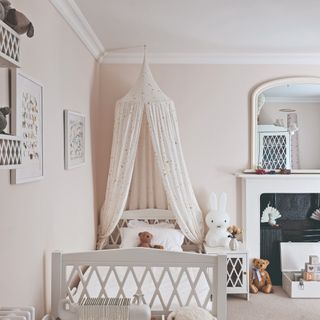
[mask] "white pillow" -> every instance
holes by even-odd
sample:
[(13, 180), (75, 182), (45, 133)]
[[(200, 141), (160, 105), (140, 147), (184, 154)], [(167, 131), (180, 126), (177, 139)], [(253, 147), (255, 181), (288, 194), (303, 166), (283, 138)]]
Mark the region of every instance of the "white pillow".
[(179, 230), (170, 228), (140, 227), (135, 228), (120, 228), (121, 238), (121, 243), (120, 248), (130, 248), (139, 246), (140, 240), (138, 234), (142, 232), (146, 231), (152, 234), (153, 236), (151, 243), (153, 245), (162, 245), (166, 251), (183, 251), (181, 247), (184, 241), (184, 234)]
[(144, 221), (138, 220), (130, 220), (127, 225), (129, 229), (130, 228), (137, 228), (142, 227), (155, 228), (153, 227), (160, 228), (170, 228), (174, 229), (175, 227), (175, 225), (171, 223), (162, 222), (154, 224), (150, 224)]

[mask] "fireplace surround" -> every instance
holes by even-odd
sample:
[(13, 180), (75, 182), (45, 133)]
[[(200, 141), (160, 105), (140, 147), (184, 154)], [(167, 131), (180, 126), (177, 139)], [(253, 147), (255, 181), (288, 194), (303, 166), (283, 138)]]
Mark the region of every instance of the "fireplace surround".
[(304, 174), (276, 175), (259, 175), (246, 173), (242, 173), (237, 175), (241, 182), (242, 217), (243, 239), (250, 258), (260, 257), (260, 199), (262, 194), (279, 193), (320, 193), (320, 174)]

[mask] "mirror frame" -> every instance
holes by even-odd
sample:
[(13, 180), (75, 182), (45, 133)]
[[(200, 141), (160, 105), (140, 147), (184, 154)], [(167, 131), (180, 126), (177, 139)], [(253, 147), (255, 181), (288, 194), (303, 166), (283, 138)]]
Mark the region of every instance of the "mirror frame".
[[(289, 84), (320, 84), (320, 77), (310, 77), (307, 76), (303, 77), (289, 77), (281, 78), (265, 82), (255, 88), (251, 96), (251, 137), (250, 142), (251, 140), (251, 160), (250, 165), (251, 169), (244, 171), (247, 172), (255, 172), (257, 164), (256, 161), (256, 138), (257, 120), (256, 107), (258, 100), (259, 95), (265, 91), (274, 87), (281, 86)], [(320, 173), (320, 168), (319, 169), (295, 169), (290, 172), (294, 173)], [(319, 162), (319, 168), (320, 164)]]

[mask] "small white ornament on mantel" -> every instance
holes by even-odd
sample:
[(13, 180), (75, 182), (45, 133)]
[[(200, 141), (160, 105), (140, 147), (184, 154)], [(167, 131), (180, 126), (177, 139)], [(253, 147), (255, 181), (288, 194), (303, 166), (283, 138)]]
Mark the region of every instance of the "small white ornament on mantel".
[(228, 224), (229, 226), (230, 218), (226, 210), (227, 199), (227, 195), (224, 191), (220, 196), (219, 202), (219, 206), (216, 194), (214, 192), (210, 194), (209, 203), (209, 211), (206, 217), (206, 223), (209, 229), (206, 236), (205, 240), (207, 246), (214, 247), (228, 247), (230, 242), (229, 233), (227, 229)]

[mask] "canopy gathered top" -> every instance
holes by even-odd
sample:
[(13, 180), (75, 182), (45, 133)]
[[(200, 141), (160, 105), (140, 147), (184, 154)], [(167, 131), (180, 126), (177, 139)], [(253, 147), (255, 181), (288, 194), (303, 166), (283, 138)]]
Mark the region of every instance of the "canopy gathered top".
[(204, 228), (203, 217), (192, 188), (182, 151), (174, 102), (162, 92), (152, 75), (145, 58), (140, 75), (135, 85), (124, 97), (117, 101), (116, 105), (113, 138), (109, 172), (105, 200), (100, 213), (100, 221), (97, 248), (102, 250), (107, 244), (109, 235), (113, 232), (125, 210), (134, 210), (154, 208), (159, 209), (170, 209), (174, 215), (181, 230), (188, 239), (196, 244), (202, 243), (204, 235)]

